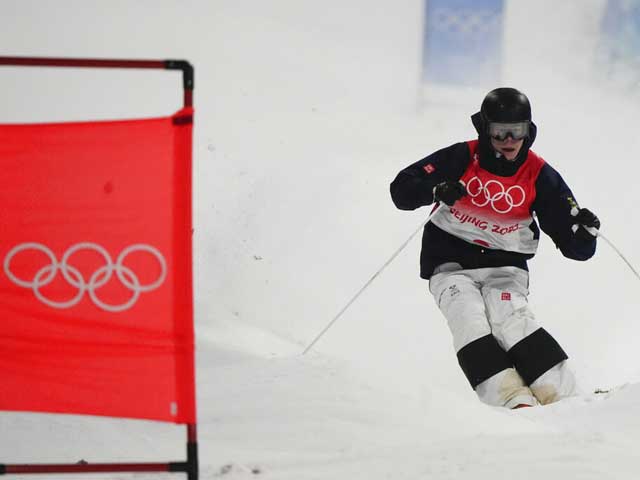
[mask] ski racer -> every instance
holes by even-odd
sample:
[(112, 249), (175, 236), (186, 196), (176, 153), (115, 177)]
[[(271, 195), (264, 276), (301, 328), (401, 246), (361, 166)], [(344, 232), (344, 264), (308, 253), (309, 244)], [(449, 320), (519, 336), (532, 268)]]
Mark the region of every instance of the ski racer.
[(529, 276), (527, 262), (536, 252), (541, 228), (553, 241), (565, 257), (576, 260), (586, 260), (594, 256), (599, 218), (587, 208), (579, 208), (572, 192), (558, 172), (530, 148), (536, 138), (537, 128), (532, 121), (529, 99), (515, 88), (498, 88), (488, 93), (482, 102), (480, 111), (470, 117), (479, 137), (443, 148), (402, 170), (390, 185), (392, 201), (401, 210), (412, 210), (435, 203), (431, 216), (424, 229), (420, 259), (421, 277), (429, 280), (430, 291), (448, 323), (460, 367), (481, 401), (489, 405), (515, 408), (551, 403), (578, 393), (574, 374), (567, 361), (568, 356), (551, 334), (539, 325), (528, 303)]

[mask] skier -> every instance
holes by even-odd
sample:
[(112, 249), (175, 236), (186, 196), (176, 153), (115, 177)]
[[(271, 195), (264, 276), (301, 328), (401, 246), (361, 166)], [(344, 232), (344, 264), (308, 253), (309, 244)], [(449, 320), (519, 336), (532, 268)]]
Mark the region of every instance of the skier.
[(574, 374), (567, 362), (568, 357), (556, 340), (538, 323), (528, 304), (528, 261), (536, 251), (541, 228), (554, 242), (566, 258), (586, 260), (594, 256), (599, 218), (586, 208), (579, 208), (573, 194), (558, 172), (530, 149), (536, 137), (537, 127), (531, 120), (531, 109), (528, 97), (514, 88), (498, 88), (488, 93), (482, 102), (480, 111), (470, 117), (478, 135), (477, 140), (457, 143), (436, 152), (402, 170), (390, 185), (393, 202), (401, 210), (412, 210), (436, 202), (430, 218), (424, 229), (420, 261), (422, 278), (429, 279), (430, 291), (447, 321), (460, 366), (481, 401), (490, 405), (511, 408), (547, 404), (578, 393)]

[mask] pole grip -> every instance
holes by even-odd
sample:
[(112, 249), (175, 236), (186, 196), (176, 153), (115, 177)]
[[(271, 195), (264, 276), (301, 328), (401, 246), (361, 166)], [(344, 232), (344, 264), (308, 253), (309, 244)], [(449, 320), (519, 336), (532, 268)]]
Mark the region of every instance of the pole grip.
[[(573, 233), (577, 233), (576, 232), (580, 226), (581, 226), (589, 232), (589, 233), (595, 237), (599, 237), (599, 230), (594, 227), (590, 227), (585, 225), (575, 224), (573, 224), (571, 228)], [(574, 206), (571, 210), (570, 213), (573, 217), (577, 216), (579, 212), (578, 208)]]

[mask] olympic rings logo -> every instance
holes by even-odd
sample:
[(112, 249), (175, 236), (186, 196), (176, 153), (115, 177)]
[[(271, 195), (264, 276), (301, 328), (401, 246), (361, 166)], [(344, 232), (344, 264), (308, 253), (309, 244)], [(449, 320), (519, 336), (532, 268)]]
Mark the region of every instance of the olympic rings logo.
[(457, 9), (443, 7), (437, 8), (433, 11), (434, 19), (432, 28), (440, 32), (456, 34), (461, 34), (467, 37), (473, 35), (497, 32), (500, 26), (500, 14), (487, 9)]
[[(467, 192), (472, 198), (472, 203), (480, 208), (490, 204), (491, 207), (495, 212), (503, 214), (510, 212), (512, 209), (523, 205), (526, 199), (526, 194), (524, 189), (518, 185), (514, 185), (506, 189), (503, 184), (496, 180), (492, 179), (488, 181), (483, 185), (482, 181), (475, 175), (467, 184)], [(497, 185), (493, 189), (491, 185)]]
[[(111, 256), (105, 248), (95, 243), (87, 242), (78, 243), (68, 248), (59, 262), (54, 253), (45, 245), (33, 242), (28, 242), (17, 245), (9, 251), (4, 260), (4, 272), (11, 281), (21, 287), (31, 289), (38, 300), (52, 308), (65, 309), (75, 306), (80, 302), (86, 292), (96, 306), (108, 312), (121, 312), (130, 308), (135, 304), (142, 293), (157, 289), (165, 281), (167, 274), (167, 267), (165, 259), (157, 248), (144, 244), (137, 244), (131, 245), (122, 250), (114, 263)], [(134, 271), (130, 268), (124, 265), (125, 259), (131, 254), (138, 251), (150, 253), (156, 259), (160, 266), (160, 273), (157, 279), (149, 284), (143, 285)], [(38, 251), (43, 253), (49, 258), (49, 264), (42, 267), (36, 272), (31, 280), (21, 279), (11, 271), (11, 262), (16, 255), (27, 251)], [(104, 260), (105, 264), (94, 271), (87, 281), (78, 268), (73, 266), (70, 261), (73, 255), (82, 250), (96, 251)], [(122, 285), (131, 292), (130, 298), (121, 304), (109, 304), (98, 297), (97, 290), (107, 284), (112, 278), (114, 273)], [(67, 283), (77, 289), (77, 294), (67, 301), (55, 301), (48, 298), (42, 293), (41, 289), (52, 282), (57, 275), (59, 271)]]

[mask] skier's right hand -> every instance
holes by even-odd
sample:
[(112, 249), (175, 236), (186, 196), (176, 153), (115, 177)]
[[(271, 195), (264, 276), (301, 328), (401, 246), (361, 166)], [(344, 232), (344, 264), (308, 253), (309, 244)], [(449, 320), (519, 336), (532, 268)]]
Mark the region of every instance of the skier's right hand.
[(436, 185), (433, 190), (433, 196), (436, 201), (441, 201), (450, 206), (453, 206), (455, 202), (464, 196), (467, 192), (464, 184), (458, 181), (445, 181)]

